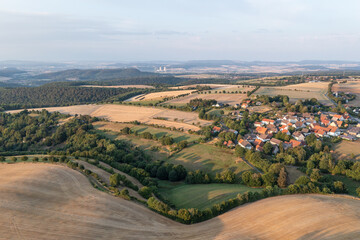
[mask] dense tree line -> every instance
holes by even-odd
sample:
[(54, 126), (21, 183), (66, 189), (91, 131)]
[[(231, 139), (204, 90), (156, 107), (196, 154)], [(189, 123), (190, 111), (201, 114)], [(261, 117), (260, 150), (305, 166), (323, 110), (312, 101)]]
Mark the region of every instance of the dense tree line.
[(63, 106), (80, 104), (95, 103), (107, 100), (116, 101), (122, 101), (135, 94), (139, 94), (141, 91), (136, 89), (134, 93), (129, 93), (129, 89), (113, 88), (98, 88), (76, 87), (69, 87), (49, 86), (45, 85), (41, 87), (25, 87), (1, 89), (0, 92), (0, 107), (6, 110), (11, 109), (56, 106)]
[(0, 152), (9, 151), (27, 151), (36, 150), (39, 146), (43, 144), (44, 140), (49, 137), (53, 134), (53, 130), (57, 127), (58, 121), (61, 117), (65, 117), (64, 115), (57, 113), (50, 113), (46, 111), (39, 112), (37, 117), (31, 117), (28, 111), (23, 111), (17, 114), (0, 113)]

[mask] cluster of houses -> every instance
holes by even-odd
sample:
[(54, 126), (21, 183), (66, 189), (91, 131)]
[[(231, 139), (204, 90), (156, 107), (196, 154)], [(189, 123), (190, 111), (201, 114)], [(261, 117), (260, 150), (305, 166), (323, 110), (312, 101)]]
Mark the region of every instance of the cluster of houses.
[[(266, 142), (270, 142), (273, 146), (274, 154), (278, 152), (280, 143), (286, 149), (290, 147), (302, 146), (306, 145), (305, 138), (310, 134), (315, 134), (318, 138), (329, 137), (340, 137), (347, 140), (355, 140), (360, 137), (360, 124), (353, 127), (349, 127), (346, 120), (351, 120), (351, 117), (347, 113), (343, 114), (339, 114), (330, 112), (318, 112), (316, 117), (311, 113), (300, 113), (290, 112), (284, 115), (278, 114), (276, 119), (264, 119), (260, 122), (255, 122), (251, 133), (245, 135), (236, 143), (232, 141), (225, 141), (223, 144), (228, 147), (235, 147), (237, 143), (241, 147), (248, 149), (254, 149), (257, 151), (263, 151), (263, 147)], [(290, 141), (282, 141), (273, 137), (279, 132), (283, 132), (282, 133), (290, 136)], [(219, 127), (214, 127), (213, 131), (221, 132), (223, 130)]]

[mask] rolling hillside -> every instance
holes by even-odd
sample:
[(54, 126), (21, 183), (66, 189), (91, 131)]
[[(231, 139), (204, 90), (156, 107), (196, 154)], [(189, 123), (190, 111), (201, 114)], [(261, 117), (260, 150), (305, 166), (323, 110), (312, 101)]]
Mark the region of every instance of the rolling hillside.
[(311, 195), (298, 195), (273, 197), (239, 207), (218, 217), (205, 222), (193, 225), (183, 225), (163, 217), (136, 203), (113, 197), (92, 187), (87, 179), (80, 173), (62, 166), (46, 164), (20, 163), (16, 164), (0, 164), (0, 192), (1, 196), (0, 205), (1, 214), (0, 219), (0, 236), (5, 239), (154, 239), (324, 239), (358, 239), (360, 235), (360, 200), (337, 196)]

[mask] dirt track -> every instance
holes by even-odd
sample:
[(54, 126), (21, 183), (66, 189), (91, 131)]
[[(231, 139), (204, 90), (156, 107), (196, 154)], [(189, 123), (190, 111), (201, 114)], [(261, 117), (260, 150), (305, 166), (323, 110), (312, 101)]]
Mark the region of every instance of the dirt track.
[(44, 164), (21, 163), (17, 164), (0, 164), (0, 239), (7, 239), (177, 239), (360, 239), (360, 201), (348, 198), (316, 195), (304, 195), (284, 196), (265, 199), (236, 209), (211, 220), (202, 223), (189, 226), (180, 224), (161, 216), (138, 204), (114, 197), (94, 189), (83, 175), (71, 169), (56, 165)]

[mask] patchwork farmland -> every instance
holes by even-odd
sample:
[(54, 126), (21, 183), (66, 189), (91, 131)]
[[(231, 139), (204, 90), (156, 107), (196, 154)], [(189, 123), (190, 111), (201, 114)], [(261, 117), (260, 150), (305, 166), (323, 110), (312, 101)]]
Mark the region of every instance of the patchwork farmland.
[(291, 102), (295, 102), (298, 100), (302, 100), (314, 98), (318, 99), (321, 104), (328, 105), (334, 105), (326, 95), (328, 87), (329, 82), (310, 82), (308, 83), (304, 83), (292, 85), (277, 87), (262, 87), (257, 91), (256, 91), (255, 95), (267, 95), (272, 96), (281, 95), (285, 95), (289, 96)]
[(341, 92), (348, 93), (346, 92), (351, 93), (356, 95), (356, 96), (355, 100), (350, 101), (349, 104), (349, 105), (353, 106), (360, 107), (360, 80), (347, 80), (347, 82), (345, 83), (334, 84), (332, 90), (334, 92), (343, 91)]

